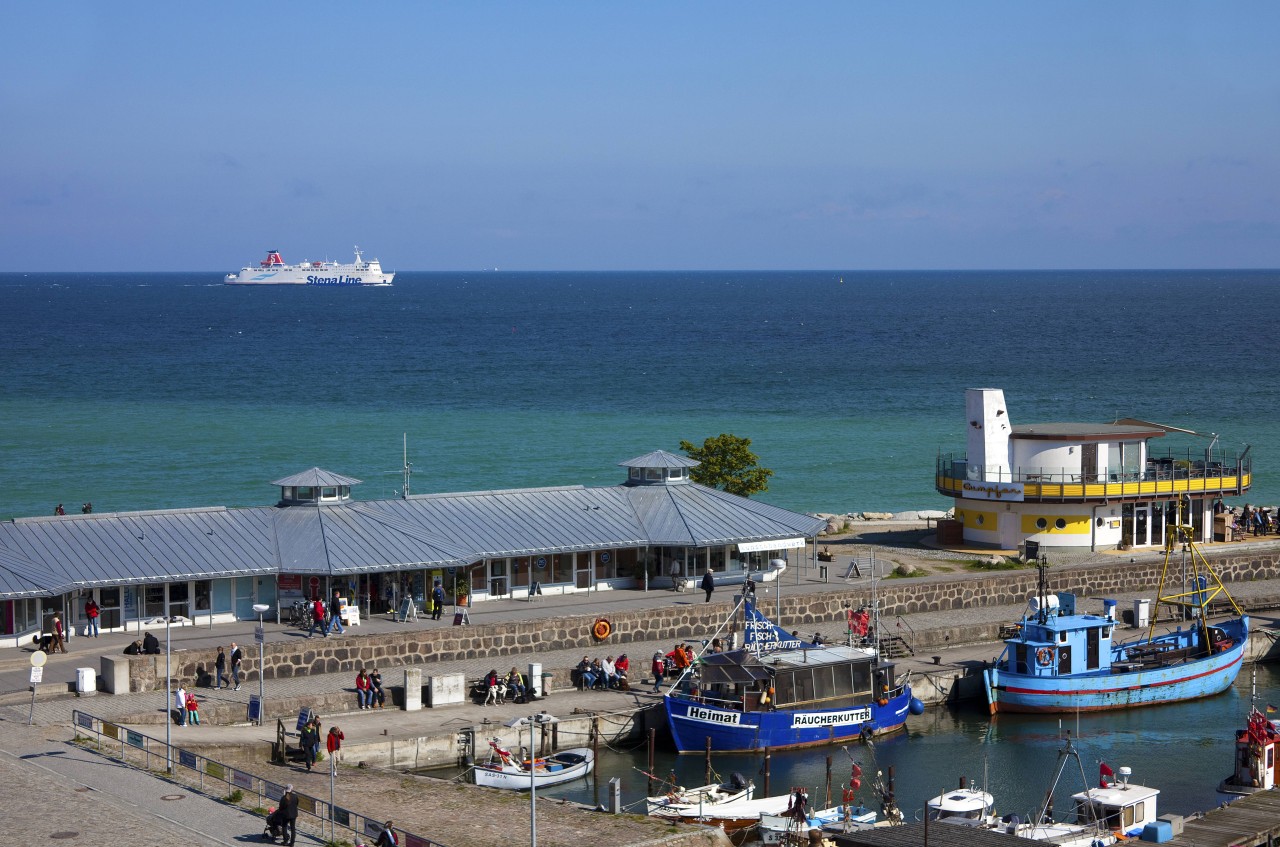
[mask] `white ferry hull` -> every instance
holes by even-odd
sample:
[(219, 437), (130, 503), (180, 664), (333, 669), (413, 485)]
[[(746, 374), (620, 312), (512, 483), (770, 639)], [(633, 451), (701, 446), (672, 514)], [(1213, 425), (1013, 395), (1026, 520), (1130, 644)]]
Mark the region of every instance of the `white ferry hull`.
[(334, 262), (306, 262), (294, 265), (284, 264), (278, 251), (269, 251), (267, 260), (261, 262), (259, 267), (244, 267), (239, 272), (225, 275), (224, 282), (231, 285), (302, 285), (325, 286), (391, 286), (395, 274), (383, 272), (377, 259), (365, 262), (357, 247), (354, 262), (346, 264)]

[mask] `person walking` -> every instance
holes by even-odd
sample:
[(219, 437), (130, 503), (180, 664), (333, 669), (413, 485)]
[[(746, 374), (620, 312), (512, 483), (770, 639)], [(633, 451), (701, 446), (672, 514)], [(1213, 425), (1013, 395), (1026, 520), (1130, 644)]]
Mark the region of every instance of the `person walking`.
[(340, 760), (340, 754), (341, 744), (345, 737), (339, 727), (335, 725), (330, 728), (328, 733), (326, 745), (329, 756), (334, 763)]
[(315, 762), (320, 741), (319, 730), (313, 721), (308, 720), (300, 731), (300, 747), (303, 754), (306, 770), (311, 771)]
[(706, 595), (705, 603), (710, 603), (715, 586), (714, 576), (709, 569), (704, 575), (701, 581), (701, 587), (704, 591)]
[(660, 693), (661, 685), (665, 672), (665, 662), (663, 654), (659, 651), (654, 653), (651, 665), (651, 671), (654, 677), (653, 693)]
[(341, 619), (341, 610), (345, 604), (342, 599), (338, 590), (335, 590), (334, 595), (329, 605), (328, 611), (329, 617), (328, 626), (326, 630), (326, 634), (331, 631), (341, 634), (345, 632)]
[(310, 639), (318, 627), (323, 637), (328, 637), (328, 629), (325, 614), (325, 603), (318, 598), (313, 602), (312, 613), (307, 635)]
[(240, 649), (235, 642), (231, 642), (230, 667), (231, 665), (231, 680), (234, 686), (233, 690), (240, 690), (240, 684), (243, 655)]
[(433, 607), (432, 620), (441, 620), (443, 612), (445, 594), (440, 580), (436, 580), (432, 592)]
[(296, 838), (296, 825), (299, 801), (292, 784), (288, 784), (280, 801), (280, 808), (284, 822), (284, 836), (282, 843), (286, 845), (294, 845)]
[(374, 847), (398, 847), (399, 841), (393, 829), (393, 821), (389, 820), (385, 823), (375, 843)]
[(99, 623), (100, 609), (98, 605), (90, 595), (85, 604), (85, 616), (87, 621), (86, 630), (86, 637), (99, 638)]
[(221, 689), (224, 683), (230, 685), (226, 672), (227, 666), (227, 659), (225, 651), (220, 644), (217, 648), (215, 660), (215, 689)]

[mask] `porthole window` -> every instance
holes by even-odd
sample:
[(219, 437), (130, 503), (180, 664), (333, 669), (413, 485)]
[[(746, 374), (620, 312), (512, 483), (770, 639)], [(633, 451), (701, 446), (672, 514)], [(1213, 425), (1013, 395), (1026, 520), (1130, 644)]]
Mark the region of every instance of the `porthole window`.
[(1047, 522), (1045, 518), (1042, 517), (1037, 519), (1036, 524), (1037, 529), (1043, 530), (1043, 529), (1047, 528)]
[(1066, 526), (1066, 520), (1060, 518), (1055, 521), (1055, 527), (1060, 530), (1064, 529)]
[(976, 520), (978, 525), (982, 525), (984, 522), (984, 516), (980, 514), (981, 515), (978, 515)]
[(1101, 528), (1104, 524), (1104, 519), (1100, 517), (1096, 519), (1096, 526)]

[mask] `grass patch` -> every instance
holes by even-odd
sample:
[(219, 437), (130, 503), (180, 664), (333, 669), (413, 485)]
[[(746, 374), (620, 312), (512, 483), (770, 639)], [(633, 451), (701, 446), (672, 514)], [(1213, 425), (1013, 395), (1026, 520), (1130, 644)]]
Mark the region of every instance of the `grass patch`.
[(993, 563), (988, 560), (967, 560), (963, 562), (965, 570), (985, 572), (1018, 570), (1033, 567), (1034, 563), (1023, 563), (1013, 558), (1004, 558), (998, 563)]
[(224, 798), (225, 801), (232, 804), (239, 804), (243, 801), (244, 797), (243, 791), (239, 789), (235, 789)]

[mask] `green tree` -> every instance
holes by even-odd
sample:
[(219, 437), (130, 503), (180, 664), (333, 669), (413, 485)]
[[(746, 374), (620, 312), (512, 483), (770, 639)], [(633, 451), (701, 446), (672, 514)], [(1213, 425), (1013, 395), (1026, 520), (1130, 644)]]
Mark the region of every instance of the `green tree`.
[(728, 434), (722, 434), (717, 437), (705, 439), (701, 447), (696, 447), (690, 442), (681, 440), (679, 447), (689, 458), (699, 461), (699, 465), (690, 470), (690, 478), (698, 484), (719, 488), (729, 493), (745, 497), (768, 490), (768, 477), (773, 476), (773, 471), (758, 466), (759, 457), (750, 450), (751, 440)]

